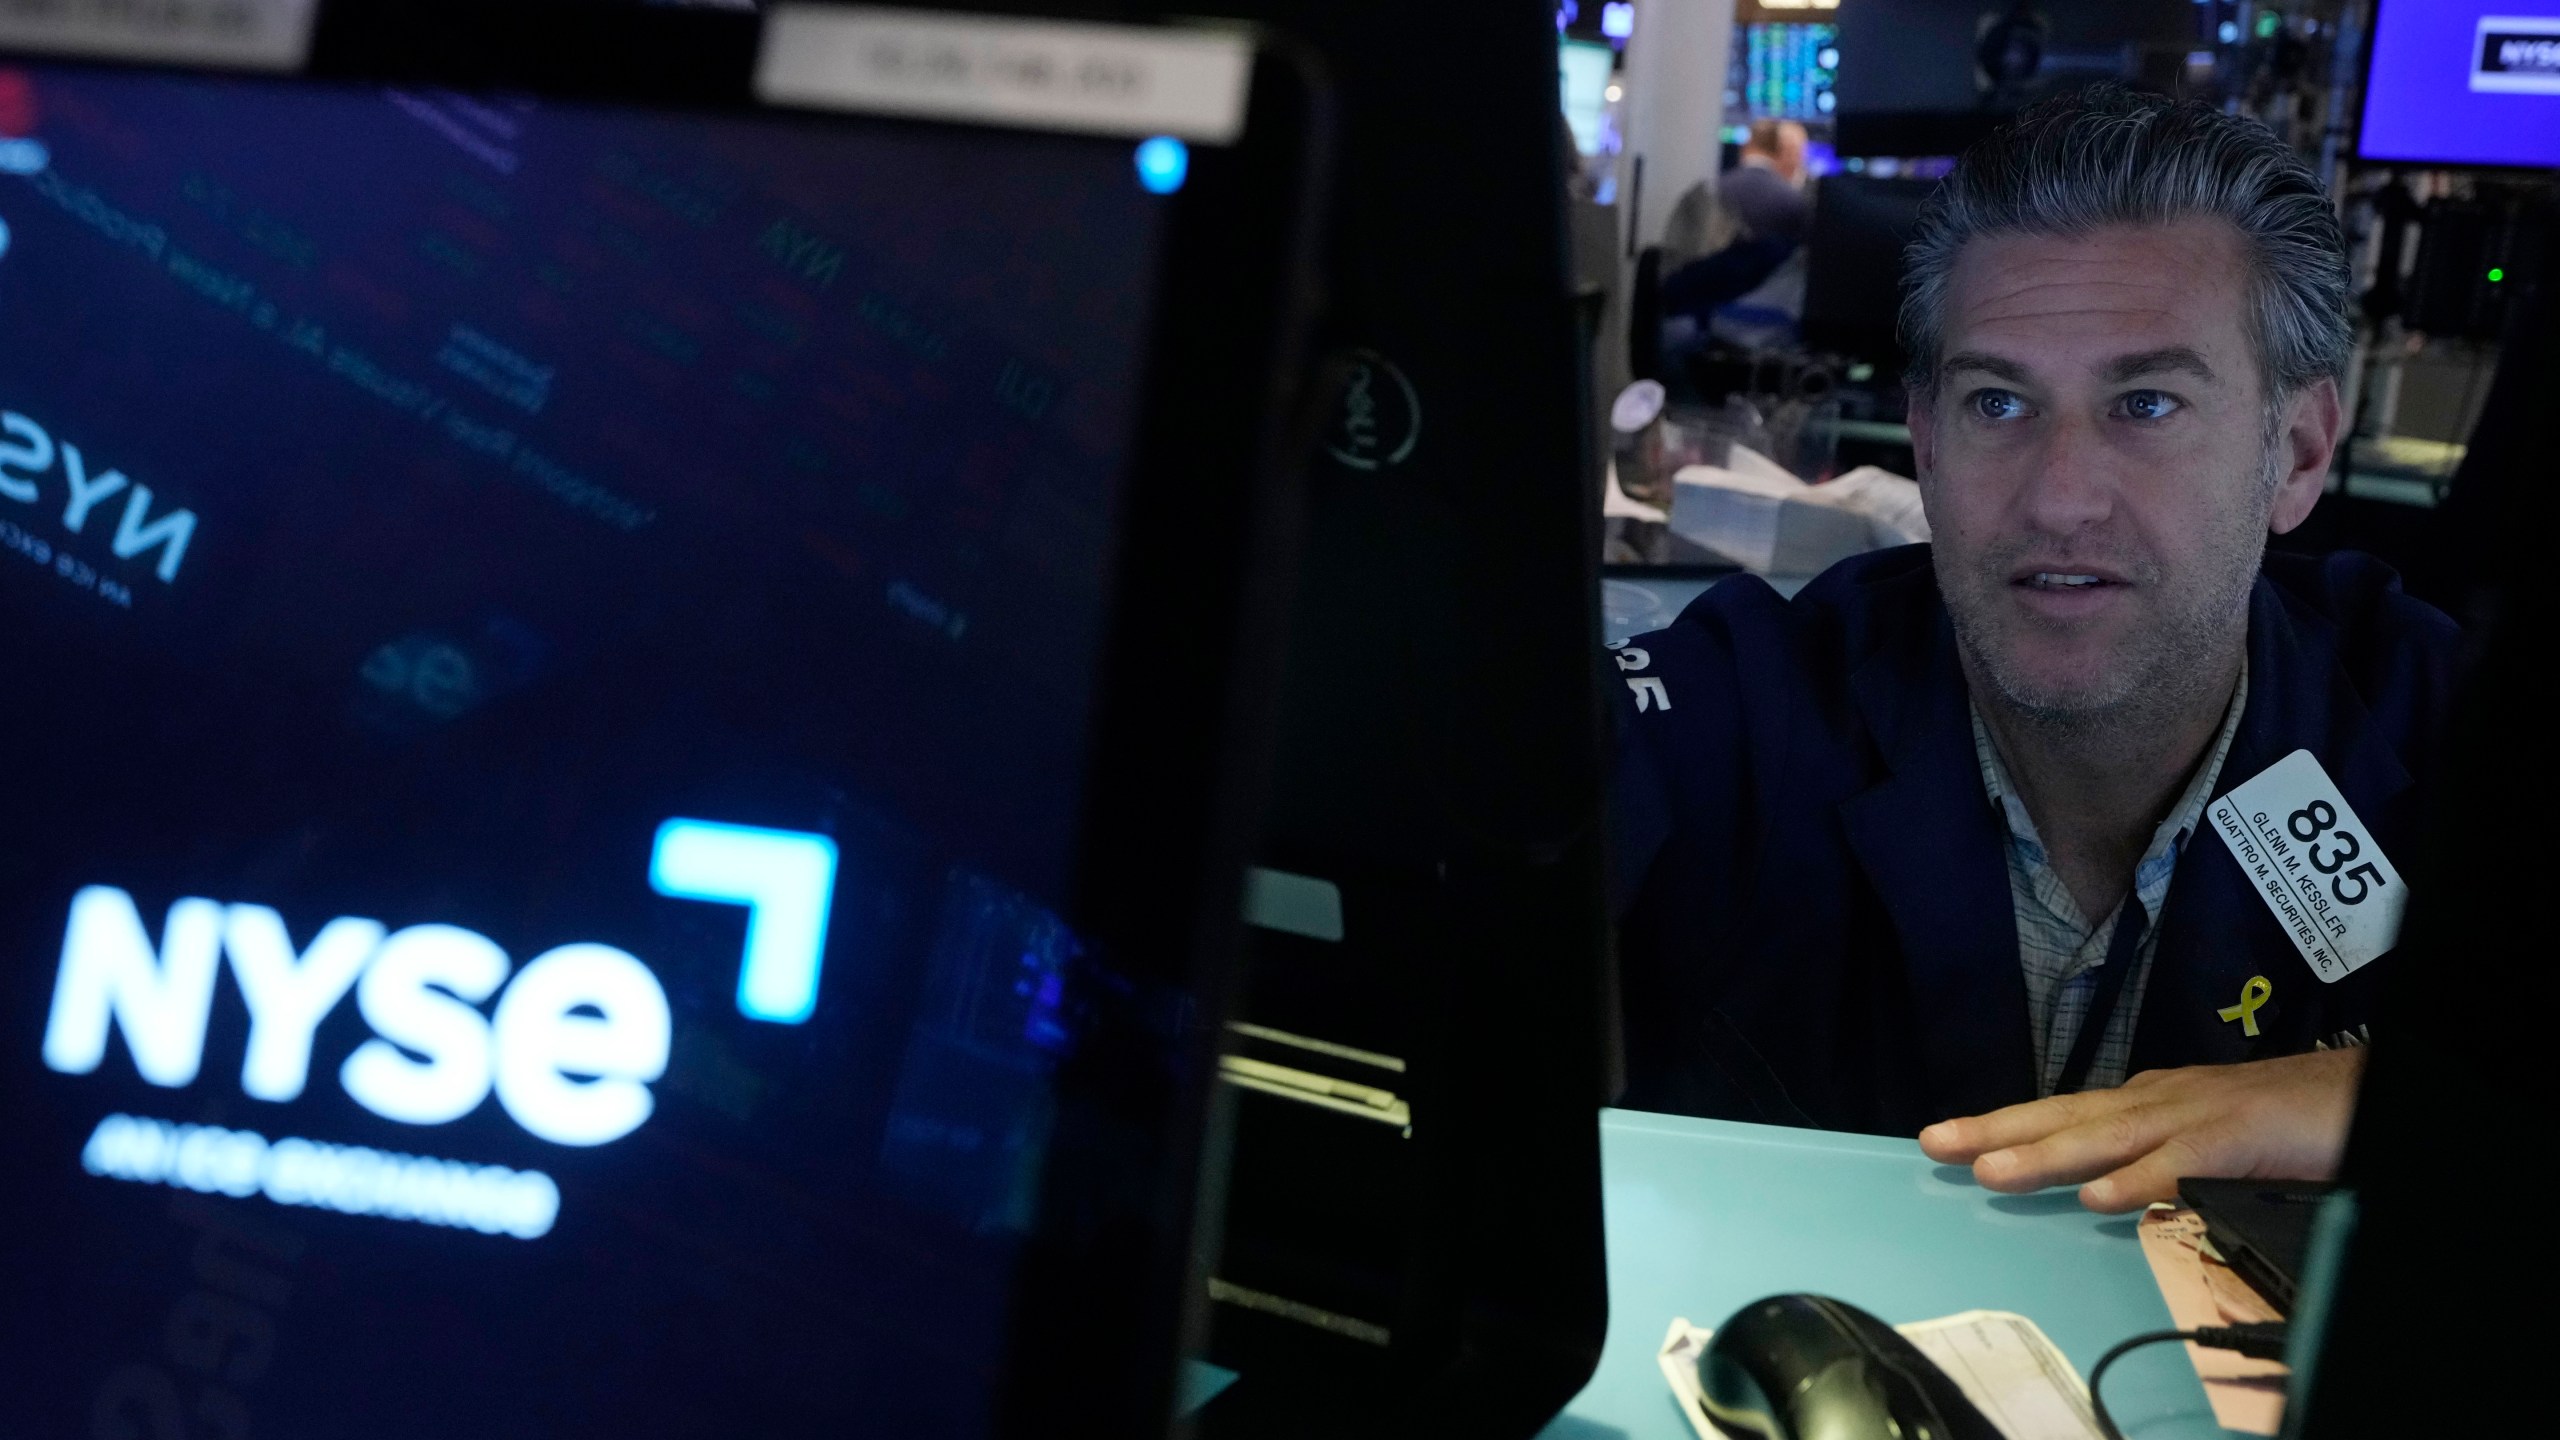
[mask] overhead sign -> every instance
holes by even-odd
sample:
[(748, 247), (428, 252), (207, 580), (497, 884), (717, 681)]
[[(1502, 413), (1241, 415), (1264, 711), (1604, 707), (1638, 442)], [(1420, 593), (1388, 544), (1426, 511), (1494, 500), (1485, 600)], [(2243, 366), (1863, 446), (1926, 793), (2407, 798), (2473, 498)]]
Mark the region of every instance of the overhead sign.
[(278, 71), (300, 70), (308, 56), (317, 0), (43, 0), (0, 0), (0, 48), (119, 60)]
[(772, 103), (1144, 138), (1161, 134), (1214, 145), (1232, 142), (1243, 127), (1252, 59), (1251, 41), (1239, 31), (1212, 28), (1155, 28), (918, 12), (855, 6), (785, 3), (768, 10), (754, 82), (756, 98)]
[(2474, 91), (2560, 95), (2560, 18), (2484, 16), (2477, 23), (2469, 88)]

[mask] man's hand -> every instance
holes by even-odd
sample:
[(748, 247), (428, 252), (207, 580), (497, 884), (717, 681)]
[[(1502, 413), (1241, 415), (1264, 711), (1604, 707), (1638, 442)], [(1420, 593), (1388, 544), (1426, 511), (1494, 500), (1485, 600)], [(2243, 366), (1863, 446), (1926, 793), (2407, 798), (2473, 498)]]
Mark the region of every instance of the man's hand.
[(1925, 1154), (1943, 1163), (1970, 1163), (1977, 1180), (1988, 1189), (2016, 1193), (2081, 1182), (2080, 1201), (2091, 1210), (2120, 1213), (2174, 1198), (2180, 1177), (2326, 1179), (2334, 1176), (2342, 1154), (2366, 1055), (2360, 1047), (2253, 1062), (2143, 1072), (2118, 1089), (2057, 1096), (1931, 1126), (1918, 1136)]

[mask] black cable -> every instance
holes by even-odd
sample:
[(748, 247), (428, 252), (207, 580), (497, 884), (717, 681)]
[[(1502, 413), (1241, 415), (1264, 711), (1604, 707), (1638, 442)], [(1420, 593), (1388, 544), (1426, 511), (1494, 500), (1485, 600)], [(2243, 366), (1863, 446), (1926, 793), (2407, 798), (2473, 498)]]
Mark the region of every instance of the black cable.
[(2101, 1356), (2090, 1373), (2089, 1390), (2094, 1418), (2106, 1440), (2125, 1440), (2108, 1412), (2100, 1388), (2102, 1377), (2115, 1360), (2136, 1349), (2170, 1341), (2190, 1341), (2211, 1348), (2232, 1350), (2255, 1359), (2282, 1359), (2285, 1351), (2287, 1330), (2284, 1321), (2200, 1328), (2186, 1331), (2168, 1330), (2143, 1333), (2120, 1343)]

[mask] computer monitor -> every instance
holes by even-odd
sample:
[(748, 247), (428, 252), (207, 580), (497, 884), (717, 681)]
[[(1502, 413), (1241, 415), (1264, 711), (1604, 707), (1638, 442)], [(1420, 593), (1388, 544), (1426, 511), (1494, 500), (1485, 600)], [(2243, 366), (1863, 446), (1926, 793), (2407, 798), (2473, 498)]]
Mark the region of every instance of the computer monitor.
[(2383, 0), (2374, 18), (2357, 151), (2366, 161), (2441, 166), (2560, 167), (2560, 0)]
[(1903, 362), (1895, 331), (1905, 248), (1916, 233), (1921, 206), (1937, 182), (1932, 180), (1840, 173), (1823, 178), (1816, 188), (1806, 242), (1807, 268), (1805, 308), (1800, 330), (1807, 347), (1898, 372)]
[(1341, 171), (1329, 197), (1325, 332), (1347, 383), (1317, 438), (1308, 481), (1307, 541), (1278, 713), (1278, 756), (1231, 1072), (1235, 1117), (1208, 1358), (1242, 1376), (1200, 1416), (1207, 1435), (1523, 1434), (1564, 1406), (1590, 1376), (1607, 1326), (1598, 1162), (1606, 979), (1596, 457), (1578, 398), (1589, 389), (1565, 246), (1565, 146), (1553, 110), (1556, 53), (1550, 6), (1509, 3), (1455, 20), (1445, 0), (1221, 0), (1211, 7), (1301, 38), (1327, 61), (1341, 100)]
[(2560, 619), (2543, 579), (2556, 494), (2544, 479), (2560, 425), (2549, 399), (2560, 382), (2560, 290), (2545, 288), (2508, 346), (2452, 493), (2456, 500), (2435, 591), (2465, 621), (2475, 654), (2456, 696), (2452, 741), (2437, 760), (2427, 841), (2408, 868), (2411, 899), (2398, 948), (2376, 963), (2390, 967), (2387, 1020), (2376, 1023), (2340, 1178), (2349, 1193), (2329, 1200), (2313, 1232), (2303, 1300), (2290, 1315), (2294, 1366), (2284, 1430), (2289, 1440), (2344, 1440), (2378, 1434), (2499, 1435), (2548, 1402), (2541, 1329), (2527, 1318), (2507, 1319), (2532, 1302), (2531, 1278), (2543, 1273), (2548, 1206), (2540, 1187), (2516, 1178), (2535, 1152), (2532, 1121), (2560, 1104), (2543, 1031), (2556, 996), (2550, 968), (2512, 945), (2514, 898), (2542, 884), (2537, 851), (2508, 841), (2512, 816), (2540, 814), (2560, 802), (2548, 767), (2515, 762), (2541, 744), (2548, 727), (2542, 672), (2550, 631)]
[(1841, 61), (1838, 25), (1827, 23), (1761, 22), (1735, 25), (1724, 111), (1728, 126), (1763, 119), (1788, 119), (1806, 122), (1828, 122), (1838, 107), (1836, 84)]
[[(0, 737), (16, 761), (0, 794), (0, 1164), (8, 1173), (0, 1431), (23, 1434), (549, 1436), (1145, 1434), (1165, 1428), (1187, 1298), (1188, 1223), (1245, 852), (1252, 720), (1285, 571), (1274, 541), (1317, 124), (1305, 78), (1239, 30), (1155, 30), (787, 5), (765, 11), (435, 2), (323, 6), (315, 28), (206, 30), (178, 53), (117, 32), (163, 11), (17, 10), (0, 27), (0, 467)], [(176, 54), (281, 73), (217, 74), (95, 62)]]
[(1561, 107), (1579, 153), (1588, 156), (1601, 154), (1606, 147), (1607, 93), (1615, 67), (1617, 50), (1605, 43), (1560, 38), (1557, 43)]

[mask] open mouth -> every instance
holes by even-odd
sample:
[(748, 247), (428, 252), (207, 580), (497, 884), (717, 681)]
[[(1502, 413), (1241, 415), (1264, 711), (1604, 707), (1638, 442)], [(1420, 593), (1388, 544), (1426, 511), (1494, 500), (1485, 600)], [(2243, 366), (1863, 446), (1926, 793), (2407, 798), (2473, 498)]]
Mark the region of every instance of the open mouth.
[(2114, 569), (2047, 565), (2022, 565), (2007, 577), (2013, 592), (2032, 612), (2054, 618), (2080, 617), (2105, 610), (2133, 590), (2133, 583)]

